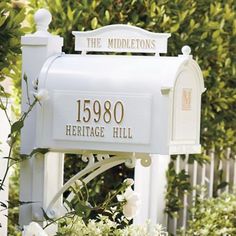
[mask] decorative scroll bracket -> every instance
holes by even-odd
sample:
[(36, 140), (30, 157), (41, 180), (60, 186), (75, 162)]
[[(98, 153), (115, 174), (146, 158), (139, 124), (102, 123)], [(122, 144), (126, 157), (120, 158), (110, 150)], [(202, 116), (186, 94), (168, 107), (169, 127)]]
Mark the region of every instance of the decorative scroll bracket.
[[(149, 155), (139, 156), (132, 155), (127, 157), (122, 155), (120, 156), (115, 156), (111, 157), (107, 154), (99, 154), (97, 155), (89, 154), (82, 156), (82, 161), (88, 162), (87, 166), (83, 170), (78, 173), (65, 183), (63, 187), (57, 193), (49, 204), (46, 210), (48, 217), (52, 218), (56, 218), (66, 214), (67, 212), (66, 208), (63, 204), (60, 209), (55, 209), (54, 206), (60, 197), (69, 187), (75, 183), (79, 184), (79, 185), (83, 186), (84, 185), (79, 183), (81, 179), (84, 184), (86, 184), (99, 175), (107, 170), (112, 168), (123, 163), (129, 168), (134, 168), (137, 159), (140, 159), (142, 165), (146, 167), (151, 166), (151, 158)], [(74, 198), (73, 192), (67, 197), (67, 202)]]
[(72, 32), (75, 37), (75, 51), (82, 51), (82, 54), (86, 54), (88, 52), (94, 52), (92, 51), (101, 52), (122, 52), (145, 53), (153, 53), (157, 55), (160, 53), (167, 53), (167, 41), (170, 36), (170, 33), (154, 33), (134, 26), (128, 25), (116, 24), (107, 26), (91, 31), (85, 31), (87, 32), (79, 31), (74, 31)]

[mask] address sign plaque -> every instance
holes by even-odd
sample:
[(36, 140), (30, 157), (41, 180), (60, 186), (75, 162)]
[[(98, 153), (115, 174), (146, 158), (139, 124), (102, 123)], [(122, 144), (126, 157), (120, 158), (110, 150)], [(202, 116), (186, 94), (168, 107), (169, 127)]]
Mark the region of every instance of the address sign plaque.
[(132, 52), (155, 53), (167, 53), (167, 40), (171, 35), (167, 33), (155, 33), (144, 30), (140, 28), (129, 25), (117, 25), (111, 25), (107, 26), (91, 31), (84, 32), (80, 32), (74, 31), (72, 32), (75, 37), (75, 51), (82, 51), (82, 53), (86, 53), (88, 51), (118, 52)]
[[(123, 94), (80, 92), (79, 95), (74, 91), (54, 91), (53, 135), (54, 139), (64, 140), (96, 142), (121, 143), (125, 143), (146, 144), (150, 142), (151, 97), (148, 95)], [(139, 109), (136, 109), (136, 103), (139, 103)], [(74, 104), (69, 106), (65, 104)], [(141, 125), (143, 124), (148, 124), (145, 126)], [(142, 111), (142, 116), (139, 112)]]

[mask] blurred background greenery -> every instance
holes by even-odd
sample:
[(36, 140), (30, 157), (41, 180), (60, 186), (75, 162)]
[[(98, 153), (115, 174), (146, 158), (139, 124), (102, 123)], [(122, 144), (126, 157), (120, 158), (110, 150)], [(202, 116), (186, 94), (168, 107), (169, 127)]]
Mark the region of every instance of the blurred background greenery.
[[(153, 32), (168, 32), (172, 34), (168, 44), (168, 56), (181, 54), (181, 47), (187, 44), (191, 47), (193, 56), (199, 64), (203, 72), (205, 84), (207, 91), (203, 94), (202, 103), (201, 130), (201, 143), (204, 150), (215, 149), (218, 159), (225, 158), (225, 148), (231, 147), (235, 154), (236, 150), (236, 88), (236, 33), (235, 0), (229, 0), (102, 0), (40, 0), (18, 1), (2, 0), (0, 4), (0, 84), (7, 78), (11, 79), (14, 86), (13, 95), (15, 101), (14, 110), (17, 116), (19, 112), (21, 75), (21, 61), (20, 36), (26, 33), (33, 32), (34, 28), (33, 15), (37, 9), (43, 7), (49, 9), (53, 17), (50, 27), (51, 32), (64, 38), (64, 45), (63, 50), (67, 53), (74, 53), (74, 41), (71, 31), (76, 30), (82, 31), (94, 29), (110, 24), (128, 24), (137, 26)], [(108, 190), (113, 189), (125, 178), (133, 176), (133, 171), (121, 166), (108, 171), (90, 184), (90, 195), (96, 197), (96, 201), (101, 201)], [(67, 154), (65, 168), (65, 181), (84, 166), (79, 156)], [(169, 173), (171, 192), (177, 187), (182, 191), (189, 187), (182, 188), (188, 178), (183, 174), (179, 177), (173, 171)], [(11, 183), (11, 190), (10, 201), (14, 202), (17, 197), (18, 172), (16, 167)], [(14, 208), (9, 213), (10, 224), (9, 235), (14, 235), (14, 226), (17, 222), (18, 209)], [(174, 200), (173, 204), (168, 207), (170, 211), (176, 211)], [(195, 158), (200, 162), (204, 157), (198, 154)], [(176, 178), (180, 178), (177, 182), (172, 182)]]

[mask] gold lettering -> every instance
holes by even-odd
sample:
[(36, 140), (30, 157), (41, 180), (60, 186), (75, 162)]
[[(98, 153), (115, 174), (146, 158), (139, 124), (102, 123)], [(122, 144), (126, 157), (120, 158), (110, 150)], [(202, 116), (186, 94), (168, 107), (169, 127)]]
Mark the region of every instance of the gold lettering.
[[(121, 38), (108, 38), (108, 48), (111, 49), (155, 49), (156, 47), (156, 41), (151, 39), (143, 39), (133, 38), (129, 39)], [(100, 37), (99, 40), (100, 42)], [(97, 44), (99, 44), (98, 42)], [(91, 45), (91, 42), (90, 43)]]
[(188, 111), (186, 110), (191, 110), (191, 101), (192, 89), (184, 88), (183, 87), (182, 96), (182, 110)]
[(132, 139), (133, 137), (131, 130), (131, 128), (121, 127), (113, 127), (113, 138), (126, 139)]
[(69, 125), (69, 124), (65, 126), (66, 131), (66, 135), (68, 136), (72, 136), (87, 137), (104, 137), (104, 127), (96, 126), (95, 127), (91, 126), (83, 126)]
[(104, 127), (101, 127), (100, 130), (100, 137), (104, 137)]
[(87, 47), (92, 48), (101, 48), (101, 38), (87, 38)]
[(140, 47), (139, 44), (140, 40), (138, 39), (136, 39), (137, 45), (137, 49), (141, 48)]
[(83, 126), (83, 129), (82, 136), (85, 136), (85, 126)]
[(101, 48), (101, 38), (97, 38), (97, 47), (100, 48)]
[(122, 48), (122, 40), (120, 39), (116, 39), (117, 43), (117, 48)]
[(108, 48), (112, 49), (114, 46), (114, 39), (108, 38)]
[(66, 135), (70, 136), (71, 134), (71, 125), (66, 125)]
[(113, 138), (118, 138), (119, 131), (118, 127), (113, 127)]
[(76, 136), (76, 126), (72, 126), (72, 135), (75, 136)]
[(127, 138), (126, 132), (126, 128), (123, 128), (123, 138), (127, 139), (125, 138)]
[(126, 39), (122, 39), (122, 48), (125, 48), (129, 46), (125, 43), (127, 42)]
[(137, 48), (135, 46), (135, 39), (131, 39), (131, 48), (133, 49)]
[(119, 138), (122, 138), (122, 128), (119, 128), (120, 132), (119, 130)]
[(99, 137), (100, 133), (99, 131), (100, 127), (95, 127), (95, 136), (98, 137)]
[(90, 129), (90, 136), (94, 137), (95, 136), (94, 133), (94, 128), (92, 126)]
[(89, 132), (90, 128), (89, 126), (86, 126), (86, 136), (89, 136)]
[(131, 128), (128, 128), (128, 138), (131, 139), (133, 138), (131, 132)]
[(81, 136), (81, 126), (78, 126), (77, 129), (77, 136)]
[(140, 45), (141, 49), (144, 49), (145, 47), (145, 41), (144, 40), (140, 40)]
[(156, 47), (156, 43), (155, 45), (156, 41), (155, 40), (151, 40), (151, 49), (155, 49)]
[(145, 47), (146, 49), (149, 48), (147, 49), (151, 48), (150, 40), (146, 39), (145, 41), (146, 45)]
[(117, 39), (114, 39), (114, 48), (117, 48)]

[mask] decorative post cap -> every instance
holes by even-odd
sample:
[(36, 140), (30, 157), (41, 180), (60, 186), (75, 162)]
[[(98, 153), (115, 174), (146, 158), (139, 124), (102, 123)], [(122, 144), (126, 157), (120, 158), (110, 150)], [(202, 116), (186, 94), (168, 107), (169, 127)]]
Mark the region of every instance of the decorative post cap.
[(51, 23), (52, 17), (51, 13), (48, 10), (44, 9), (40, 9), (35, 13), (34, 18), (36, 25), (36, 29), (37, 29), (35, 34), (38, 35), (46, 36), (50, 35), (47, 30), (50, 23)]
[(184, 46), (183, 46), (181, 50), (183, 55), (185, 56), (189, 56), (191, 52), (191, 48), (187, 45), (186, 45)]

